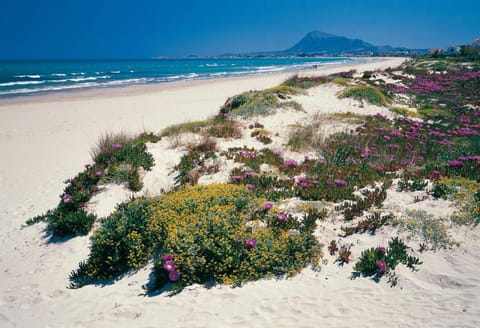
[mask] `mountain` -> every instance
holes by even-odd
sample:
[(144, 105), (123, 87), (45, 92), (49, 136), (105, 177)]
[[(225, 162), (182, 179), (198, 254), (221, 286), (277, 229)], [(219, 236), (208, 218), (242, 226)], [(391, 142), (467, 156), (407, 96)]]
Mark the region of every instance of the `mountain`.
[(300, 41), (290, 48), (281, 51), (261, 52), (247, 55), (260, 56), (282, 56), (305, 55), (328, 55), (332, 56), (343, 55), (380, 55), (385, 54), (394, 55), (418, 53), (425, 53), (427, 49), (413, 49), (394, 47), (388, 45), (384, 46), (376, 46), (359, 39), (352, 39), (345, 37), (326, 33), (318, 31), (313, 31), (306, 34)]
[(311, 53), (324, 54), (338, 54), (348, 52), (354, 53), (363, 52), (377, 52), (378, 48), (362, 40), (356, 39), (351, 39), (344, 37), (325, 33), (317, 31), (314, 31), (307, 34), (296, 44), (292, 47), (284, 51), (286, 54), (306, 54)]

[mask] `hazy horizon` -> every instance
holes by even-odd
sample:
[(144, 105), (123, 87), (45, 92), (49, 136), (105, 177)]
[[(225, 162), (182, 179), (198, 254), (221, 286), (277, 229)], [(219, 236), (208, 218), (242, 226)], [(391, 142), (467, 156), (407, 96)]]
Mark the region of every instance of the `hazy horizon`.
[(79, 2), (55, 0), (47, 0), (41, 3), (33, 0), (5, 0), (0, 5), (0, 60), (43, 59), (147, 59), (157, 57), (213, 56), (228, 53), (242, 53), (283, 50), (293, 46), (307, 33), (316, 30), (345, 37), (360, 39), (377, 46), (388, 45), (399, 47), (417, 48), (446, 47), (450, 45), (469, 43), (480, 36), (480, 3), (462, 0), (456, 1), (443, 0), (418, 3), (394, 0), (387, 3), (376, 0), (344, 0), (341, 4), (330, 1), (299, 1), (295, 3), (286, 0), (242, 1), (225, 2), (216, 0), (190, 1), (175, 4), (164, 1), (145, 0), (133, 3), (125, 0), (106, 0), (101, 2), (90, 0)]

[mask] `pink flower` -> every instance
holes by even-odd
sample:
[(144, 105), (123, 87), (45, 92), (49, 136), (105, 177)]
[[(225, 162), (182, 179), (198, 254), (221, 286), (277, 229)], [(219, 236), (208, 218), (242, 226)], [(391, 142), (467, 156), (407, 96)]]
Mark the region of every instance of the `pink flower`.
[(174, 262), (171, 260), (166, 261), (163, 265), (163, 268), (168, 271), (170, 272), (174, 270), (175, 270), (176, 267)]
[(387, 265), (385, 261), (381, 261), (380, 260), (376, 261), (376, 262), (378, 269), (377, 271), (379, 275), (383, 275), (381, 274), (385, 273), (386, 269), (387, 269)]
[(280, 214), (276, 214), (278, 215), (276, 216), (278, 220), (283, 222), (284, 221), (287, 219), (286, 215), (281, 213)]
[(298, 181), (298, 182), (302, 183), (300, 182), (305, 182), (308, 180), (304, 177), (298, 177), (297, 179)]
[(310, 185), (306, 182), (301, 182), (300, 186), (303, 188), (308, 188), (309, 186)]
[(247, 244), (245, 245), (250, 248), (254, 248), (258, 245), (257, 244), (256, 240), (252, 239), (248, 239), (245, 244)]
[(71, 199), (71, 195), (69, 194), (65, 194), (64, 196), (63, 194), (62, 201), (64, 203), (68, 203)]
[(277, 151), (274, 151), (274, 155), (279, 156), (283, 155), (281, 154), (283, 153), (279, 150), (275, 150)]
[(250, 190), (251, 190), (255, 189), (255, 185), (253, 184), (246, 184), (246, 187)]
[(121, 149), (122, 148), (122, 144), (116, 143), (111, 146), (115, 149)]
[(240, 175), (235, 175), (237, 176), (232, 176), (232, 179), (237, 180), (242, 180), (244, 177)]
[(169, 254), (162, 256), (162, 260), (165, 261), (169, 261), (173, 260), (173, 255)]
[(319, 180), (313, 180), (312, 183), (314, 185), (318, 185), (320, 183)]
[(75, 183), (77, 181), (75, 180), (77, 179), (74, 178), (70, 179), (71, 184), (72, 183)]
[(91, 164), (86, 164), (83, 166), (87, 169), (89, 169), (91, 166)]
[(271, 202), (267, 202), (264, 204), (264, 208), (266, 209), (270, 209), (273, 208), (273, 204)]
[(386, 253), (386, 247), (384, 246), (380, 246), (379, 249), (380, 252), (382, 253)]
[(249, 177), (253, 177), (257, 174), (254, 172), (247, 172), (245, 175)]
[(180, 274), (177, 270), (173, 270), (171, 271), (170, 271), (168, 276), (170, 281), (175, 282), (179, 280), (180, 278)]
[(97, 177), (102, 177), (103, 175), (102, 171), (96, 171), (96, 173), (95, 173)]
[(334, 183), (340, 186), (347, 186), (348, 184), (348, 182), (344, 180), (340, 179), (336, 179), (335, 178)]

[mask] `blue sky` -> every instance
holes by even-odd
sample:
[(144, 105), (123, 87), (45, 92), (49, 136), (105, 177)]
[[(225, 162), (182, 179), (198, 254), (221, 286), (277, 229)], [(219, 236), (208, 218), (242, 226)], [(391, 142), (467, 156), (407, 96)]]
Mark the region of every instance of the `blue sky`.
[(444, 47), (459, 43), (468, 43), (480, 36), (480, 0), (344, 0), (340, 1), (306, 0), (206, 0), (200, 1), (158, 0), (0, 0), (0, 59), (123, 58), (149, 58), (155, 56), (210, 55), (287, 49), (308, 32), (314, 30), (355, 38), (359, 38), (376, 45), (404, 46), (414, 48)]

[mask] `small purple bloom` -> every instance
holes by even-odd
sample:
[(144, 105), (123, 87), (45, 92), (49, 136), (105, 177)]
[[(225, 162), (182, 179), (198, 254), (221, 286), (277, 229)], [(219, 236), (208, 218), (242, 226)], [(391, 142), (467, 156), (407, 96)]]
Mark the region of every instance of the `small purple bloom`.
[(170, 271), (168, 276), (170, 281), (175, 282), (179, 280), (180, 278), (180, 274), (177, 270), (173, 270), (171, 271)]
[(251, 190), (255, 189), (255, 185), (253, 184), (246, 184), (246, 187), (250, 190)]
[(266, 209), (270, 209), (273, 208), (273, 204), (271, 202), (267, 202), (264, 204), (264, 208)]
[(72, 183), (75, 183), (77, 181), (75, 180), (77, 179), (74, 178), (70, 179), (71, 184)]
[(173, 259), (173, 255), (169, 254), (162, 256), (162, 260), (165, 261), (172, 261)]
[(247, 244), (245, 245), (250, 248), (254, 248), (258, 245), (257, 244), (256, 240), (252, 239), (248, 239), (245, 244)]
[(122, 144), (116, 143), (111, 146), (115, 149), (121, 149), (122, 148)]
[(276, 216), (278, 220), (283, 222), (284, 221), (287, 219), (286, 215), (281, 213), (280, 214), (276, 214), (278, 215)]
[(347, 186), (348, 184), (348, 182), (344, 180), (340, 179), (336, 179), (335, 178), (334, 183), (340, 186)]
[(91, 166), (91, 164), (86, 164), (83, 166), (87, 169), (89, 169)]
[(237, 176), (232, 176), (232, 179), (240, 181), (241, 179), (242, 181), (244, 177), (240, 175), (235, 175)]
[(380, 246), (379, 249), (380, 252), (385, 254), (386, 252), (386, 247), (384, 246)]
[(247, 172), (245, 175), (249, 177), (253, 177), (257, 174), (254, 172)]
[(301, 182), (300, 185), (301, 187), (306, 189), (307, 187), (308, 189), (309, 185), (307, 182)]
[(385, 273), (386, 269), (387, 269), (387, 265), (385, 261), (381, 261), (379, 260), (376, 262), (378, 269), (377, 271), (379, 275), (383, 275), (381, 274)]
[(71, 195), (69, 194), (65, 194), (64, 196), (63, 194), (62, 201), (64, 203), (68, 203), (71, 199)]
[(455, 160), (451, 160), (453, 161), (449, 161), (448, 164), (449, 166), (456, 167), (462, 166), (464, 163), (461, 161)]
[(320, 181), (319, 183), (319, 180), (313, 180), (312, 183), (314, 185), (319, 185)]
[(102, 171), (96, 171), (96, 173), (95, 173), (97, 177), (102, 177), (103, 175)]
[(168, 271), (170, 272), (176, 269), (175, 263), (171, 260), (166, 261), (163, 265), (163, 268)]

